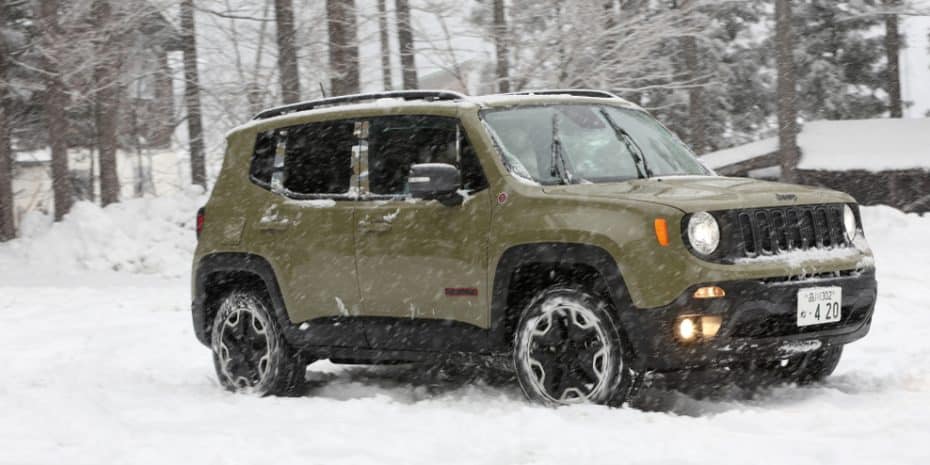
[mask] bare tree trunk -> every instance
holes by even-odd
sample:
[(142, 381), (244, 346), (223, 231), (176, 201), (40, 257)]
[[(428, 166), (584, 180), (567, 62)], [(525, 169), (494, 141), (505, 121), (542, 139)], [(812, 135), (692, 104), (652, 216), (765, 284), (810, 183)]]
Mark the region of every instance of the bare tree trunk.
[(278, 48), (278, 63), (282, 93), (282, 100), (285, 104), (298, 102), (300, 98), (299, 76), (295, 40), (295, 32), (292, 0), (274, 0)]
[(499, 92), (504, 93), (510, 92), (509, 71), (509, 66), (508, 30), (505, 9), (504, 0), (493, 0), (493, 27), (496, 55), (496, 61), (497, 87)]
[(190, 150), (191, 176), (192, 183), (206, 188), (206, 171), (205, 166), (199, 78), (197, 67), (196, 43), (193, 0), (181, 0), (181, 23), (182, 45), (184, 57), (185, 93)]
[(174, 91), (172, 81), (171, 69), (168, 62), (168, 56), (167, 52), (163, 50), (159, 50), (158, 64), (159, 68), (155, 78), (155, 87), (154, 91), (156, 103), (156, 113), (158, 120), (150, 122), (156, 126), (153, 130), (153, 145), (164, 149), (170, 145), (172, 133), (174, 128)]
[(381, 62), (383, 86), (384, 90), (388, 91), (393, 88), (391, 63), (390, 56), (390, 47), (386, 5), (386, 0), (378, 0), (377, 4), (378, 10), (379, 36), (381, 51)]
[(415, 57), (410, 9), (408, 0), (396, 0), (396, 18), (398, 33), (402, 71), (404, 89), (415, 89), (419, 88)]
[(778, 130), (780, 158), (782, 173), (782, 180), (794, 183), (797, 179), (796, 170), (799, 160), (799, 150), (797, 146), (797, 137), (798, 133), (796, 101), (796, 79), (793, 58), (793, 44), (791, 0), (775, 0), (776, 28), (777, 96), (776, 101), (779, 130)]
[(355, 4), (354, 0), (327, 0), (326, 5), (329, 42), (330, 69), (332, 74), (330, 91), (333, 96), (358, 93), (360, 88), (359, 63)]
[(44, 106), (51, 156), (52, 183), (54, 202), (54, 219), (59, 222), (69, 211), (73, 203), (73, 191), (70, 177), (67, 138), (68, 124), (66, 118), (67, 96), (60, 76), (58, 54), (56, 50), (60, 36), (58, 21), (58, 0), (39, 0), (38, 5), (38, 24), (42, 39), (41, 61), (44, 73), (45, 95)]
[[(887, 57), (887, 91), (889, 95), (889, 110), (892, 118), (901, 118), (903, 115), (900, 74), (899, 55), (901, 44), (898, 25), (898, 16), (895, 14), (888, 14), (885, 18), (885, 26), (886, 30), (884, 41), (886, 57)], [(889, 7), (897, 6), (898, 0), (884, 0), (884, 4)]]
[(699, 155), (706, 151), (706, 136), (702, 108), (703, 84), (698, 81), (700, 76), (697, 41), (693, 34), (682, 38), (682, 45), (687, 73), (687, 80), (689, 84), (689, 141), (694, 151)]
[(11, 124), (8, 111), (9, 87), (7, 83), (7, 65), (8, 50), (4, 37), (0, 34), (0, 242), (11, 240), (16, 237), (15, 216), (15, 201), (12, 187), (13, 175), (13, 165), (10, 136)]
[(117, 77), (119, 46), (118, 39), (114, 40), (111, 8), (108, 0), (94, 0), (93, 7), (94, 26), (101, 34), (95, 39), (96, 61), (94, 69), (95, 93), (95, 121), (97, 129), (97, 143), (99, 156), (100, 186), (101, 205), (105, 206), (119, 201), (120, 187), (117, 166), (117, 114), (119, 107), (120, 86)]

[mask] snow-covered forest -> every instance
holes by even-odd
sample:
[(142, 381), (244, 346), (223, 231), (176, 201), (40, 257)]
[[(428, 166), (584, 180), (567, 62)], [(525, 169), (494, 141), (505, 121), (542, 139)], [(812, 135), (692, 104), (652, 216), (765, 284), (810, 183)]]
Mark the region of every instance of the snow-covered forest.
[[(784, 22), (791, 30), (782, 38), (777, 34), (775, 1), (620, 1), (478, 0), (346, 1), (133, 0), (116, 2), (88, 0), (10, 0), (3, 3), (0, 78), (3, 88), (0, 151), (1, 238), (15, 237), (15, 224), (29, 211), (52, 213), (60, 220), (75, 199), (107, 204), (146, 193), (173, 192), (187, 184), (207, 185), (220, 166), (225, 132), (267, 107), (325, 96), (395, 89), (444, 88), (479, 94), (545, 88), (593, 88), (609, 90), (650, 110), (701, 154), (775, 136), (785, 138), (798, 131), (792, 122), (914, 116), (930, 109), (925, 82), (927, 62), (908, 58), (927, 55), (927, 23), (921, 22), (930, 6), (917, 0), (796, 1)], [(778, 73), (797, 95), (785, 95), (782, 118), (789, 123), (779, 125)], [(787, 47), (792, 59), (779, 66), (778, 51)], [(45, 175), (37, 182), (30, 166), (40, 166)]]
[[(930, 190), (930, 0), (4, 0), (0, 6), (0, 320), (7, 330), (0, 342), (8, 370), (0, 383), (0, 465), (145, 463), (498, 464), (614, 463), (928, 464), (930, 453), (921, 443), (930, 431), (930, 305), (923, 295), (930, 256)], [(543, 89), (602, 89), (646, 109), (687, 144), (704, 165), (723, 174), (849, 191), (862, 204), (861, 223), (874, 255), (880, 290), (869, 337), (850, 345), (833, 377), (809, 386), (785, 384), (754, 391), (724, 384), (668, 390), (658, 375), (621, 408), (582, 405), (552, 408), (527, 403), (513, 377), (493, 370), (414, 364), (342, 367), (325, 360), (309, 365), (309, 393), (296, 399), (228, 394), (215, 380), (208, 350), (198, 343), (191, 326), (191, 259), (197, 243), (197, 209), (206, 203), (224, 161), (227, 134), (269, 107), (333, 96), (414, 89), (446, 89), (473, 96)]]

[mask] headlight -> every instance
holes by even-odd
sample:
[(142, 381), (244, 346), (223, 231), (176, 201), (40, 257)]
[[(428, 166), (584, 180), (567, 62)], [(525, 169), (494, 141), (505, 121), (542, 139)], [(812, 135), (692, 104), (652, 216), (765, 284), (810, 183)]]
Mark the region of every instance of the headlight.
[(699, 212), (692, 215), (688, 221), (687, 230), (688, 239), (693, 249), (700, 254), (705, 255), (709, 255), (717, 249), (720, 241), (720, 230), (717, 222), (713, 216), (706, 212)]
[(855, 214), (853, 210), (849, 205), (844, 205), (844, 215), (843, 219), (846, 236), (849, 241), (852, 242), (856, 235), (857, 229), (857, 224)]

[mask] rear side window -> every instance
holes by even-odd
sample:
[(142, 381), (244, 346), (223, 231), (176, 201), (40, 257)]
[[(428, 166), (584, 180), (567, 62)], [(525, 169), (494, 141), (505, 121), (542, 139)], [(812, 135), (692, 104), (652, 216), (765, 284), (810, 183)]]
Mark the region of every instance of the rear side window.
[(369, 189), (373, 194), (390, 195), (400, 195), (408, 193), (407, 179), (411, 165), (423, 163), (444, 163), (453, 165), (461, 169), (463, 189), (473, 191), (484, 189), (487, 184), (476, 155), (455, 118), (428, 116), (394, 116), (373, 119), (370, 124), (368, 143), (369, 177)]
[(250, 169), (250, 175), (253, 181), (265, 188), (270, 188), (271, 181), (274, 170), (274, 161), (276, 146), (275, 131), (265, 131), (257, 134)]
[(282, 185), (289, 192), (300, 194), (344, 194), (349, 192), (350, 182), (352, 175), (352, 148), (355, 143), (353, 121), (330, 121), (287, 128), (286, 145)]

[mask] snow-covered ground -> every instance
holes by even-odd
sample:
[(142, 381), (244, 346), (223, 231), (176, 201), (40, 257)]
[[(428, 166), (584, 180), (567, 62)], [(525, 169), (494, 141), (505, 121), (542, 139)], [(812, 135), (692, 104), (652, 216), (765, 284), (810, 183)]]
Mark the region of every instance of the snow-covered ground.
[(0, 358), (5, 369), (0, 382), (0, 464), (352, 464), (391, 463), (428, 464), (603, 463), (838, 464), (930, 464), (930, 359), (930, 305), (927, 300), (930, 220), (881, 207), (865, 208), (864, 219), (879, 267), (880, 299), (871, 335), (849, 347), (836, 375), (824, 385), (810, 387), (782, 386), (753, 396), (726, 392), (706, 401), (654, 389), (644, 391), (637, 403), (644, 410), (578, 406), (555, 409), (527, 404), (513, 384), (492, 378), (475, 381), (407, 366), (342, 368), (320, 362), (311, 366), (314, 388), (302, 398), (256, 398), (226, 393), (215, 382), (209, 352), (194, 339), (189, 315), (188, 258), (194, 244), (192, 222), (202, 197), (191, 193), (169, 198), (131, 201), (102, 210), (84, 203), (62, 224), (50, 225), (42, 218), (30, 218), (25, 238), (0, 246)]

